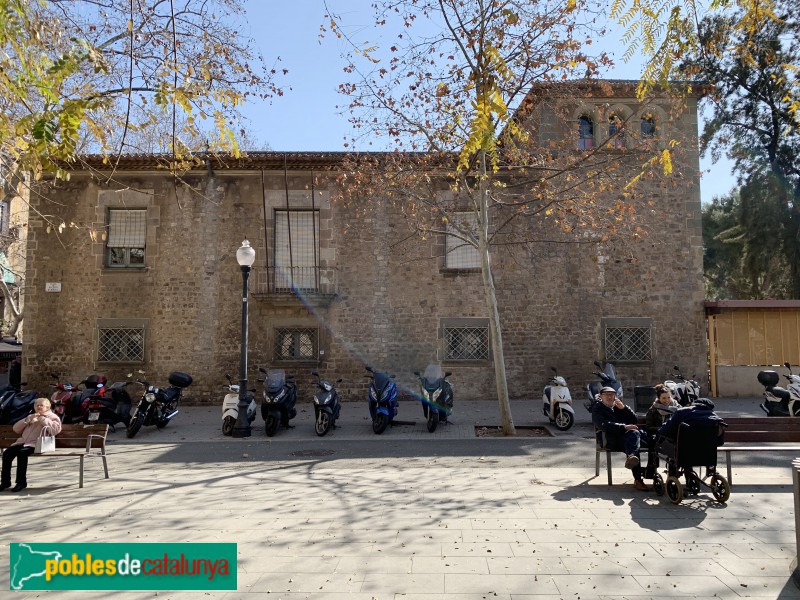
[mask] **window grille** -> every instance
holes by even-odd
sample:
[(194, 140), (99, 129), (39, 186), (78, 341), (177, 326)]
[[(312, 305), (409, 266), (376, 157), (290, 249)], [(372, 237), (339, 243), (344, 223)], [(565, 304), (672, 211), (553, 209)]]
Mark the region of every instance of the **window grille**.
[(99, 328), (98, 362), (144, 362), (144, 342), (145, 334), (144, 327), (117, 327), (113, 328)]
[(586, 116), (581, 116), (578, 121), (578, 133), (579, 131), (578, 148), (581, 150), (591, 150), (594, 146), (594, 125), (592, 120)]
[(652, 335), (650, 327), (614, 327), (610, 326), (605, 328), (605, 346), (606, 360), (624, 362), (639, 362), (652, 360)]
[(489, 360), (489, 333), (488, 324), (481, 326), (455, 326), (445, 325), (444, 330), (446, 342), (446, 360)]
[[(445, 267), (449, 269), (479, 269), (481, 265), (478, 249), (459, 238), (452, 235), (446, 235), (446, 252)], [(448, 222), (446, 228), (447, 231), (457, 231), (457, 227), (467, 230), (477, 237), (477, 215), (472, 212), (459, 212), (452, 215), (454, 223)]]
[(293, 211), (275, 210), (274, 287), (276, 291), (295, 289), (299, 291), (316, 291), (318, 287), (319, 243), (319, 226), (320, 218), (318, 210), (299, 210)]
[(276, 360), (316, 360), (318, 355), (317, 349), (318, 345), (318, 330), (315, 328), (280, 328), (275, 330), (275, 348), (274, 355)]
[(145, 263), (146, 229), (147, 210), (119, 210), (115, 209), (109, 211), (109, 222), (106, 246), (107, 250), (107, 266), (112, 267), (143, 267)]

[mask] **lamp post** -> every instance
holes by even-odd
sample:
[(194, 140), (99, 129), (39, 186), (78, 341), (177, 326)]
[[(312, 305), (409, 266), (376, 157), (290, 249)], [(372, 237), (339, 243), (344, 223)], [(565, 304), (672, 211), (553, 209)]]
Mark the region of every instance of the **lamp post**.
[(248, 327), (248, 281), (251, 269), (255, 259), (255, 250), (250, 246), (249, 241), (245, 239), (236, 253), (237, 261), (241, 268), (243, 285), (242, 292), (242, 329), (240, 355), (240, 380), (238, 410), (237, 419), (231, 437), (240, 438), (251, 436), (251, 429), (247, 413), (248, 406), (247, 377)]

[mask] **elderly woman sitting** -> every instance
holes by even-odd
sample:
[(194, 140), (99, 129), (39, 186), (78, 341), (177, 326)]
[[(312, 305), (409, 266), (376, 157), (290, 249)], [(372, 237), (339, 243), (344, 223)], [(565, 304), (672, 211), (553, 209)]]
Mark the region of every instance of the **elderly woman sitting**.
[(38, 398), (34, 404), (34, 414), (13, 424), (13, 431), (21, 436), (14, 443), (3, 452), (2, 459), (2, 477), (0, 481), (0, 492), (11, 487), (11, 467), (15, 457), (17, 461), (16, 484), (11, 491), (18, 492), (27, 487), (27, 473), (28, 457), (34, 452), (37, 440), (41, 435), (44, 427), (49, 427), (53, 435), (57, 435), (61, 430), (61, 422), (58, 416), (50, 410), (50, 401), (46, 398)]

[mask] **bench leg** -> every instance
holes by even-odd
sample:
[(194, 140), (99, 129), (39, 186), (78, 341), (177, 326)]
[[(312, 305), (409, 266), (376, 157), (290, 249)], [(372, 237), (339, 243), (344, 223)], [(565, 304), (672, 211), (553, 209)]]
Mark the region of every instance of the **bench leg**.
[(725, 452), (726, 456), (727, 475), (728, 483), (732, 485), (732, 471), (731, 458), (731, 454), (730, 450)]
[(611, 452), (607, 450), (606, 451), (606, 459), (607, 469), (608, 485), (611, 486), (612, 484), (612, 477), (611, 456)]
[(105, 476), (106, 479), (110, 478), (109, 477), (108, 469), (107, 464), (107, 458), (105, 454), (102, 454), (101, 457), (102, 459)]
[(84, 455), (82, 455), (78, 458), (80, 458), (80, 467), (79, 484), (79, 488), (83, 488), (84, 468)]

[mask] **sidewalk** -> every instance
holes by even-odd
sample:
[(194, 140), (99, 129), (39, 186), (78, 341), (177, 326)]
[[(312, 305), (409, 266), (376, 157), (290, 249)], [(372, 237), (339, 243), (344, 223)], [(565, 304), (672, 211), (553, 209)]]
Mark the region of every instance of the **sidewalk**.
[[(238, 590), (234, 592), (113, 592), (114, 599), (279, 598), (286, 600), (523, 600), (692, 597), (697, 598), (800, 598), (789, 578), (795, 543), (789, 456), (771, 466), (737, 466), (731, 500), (718, 506), (707, 491), (676, 506), (653, 494), (633, 491), (630, 475), (616, 460), (613, 487), (606, 486), (604, 472), (595, 478), (592, 434), (586, 410), (577, 405), (577, 427), (549, 438), (474, 438), (474, 425), (498, 425), (496, 407), (491, 401), (456, 404), (454, 423), (428, 435), (418, 404), (402, 404), (399, 418), (417, 421), (374, 435), (362, 403), (346, 403), (342, 409), (341, 428), (322, 439), (314, 435), (312, 406), (303, 405), (293, 428), (266, 439), (260, 417), (250, 438), (238, 440), (222, 437), (220, 408), (185, 408), (165, 430), (146, 427), (132, 441), (117, 431), (109, 445), (110, 480), (103, 480), (99, 464), (88, 464), (85, 488), (77, 489), (77, 460), (32, 460), (29, 489), (21, 494), (0, 493), (0, 526), (5, 533), (0, 548), (0, 589), (8, 590), (8, 542), (236, 542), (238, 546)], [(8, 598), (107, 599), (109, 592), (2, 592)], [(544, 425), (539, 401), (511, 403), (516, 425)], [(755, 414), (745, 401), (716, 402), (721, 414)]]

